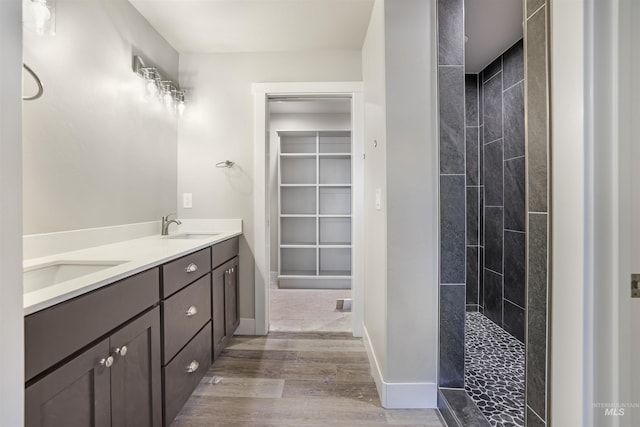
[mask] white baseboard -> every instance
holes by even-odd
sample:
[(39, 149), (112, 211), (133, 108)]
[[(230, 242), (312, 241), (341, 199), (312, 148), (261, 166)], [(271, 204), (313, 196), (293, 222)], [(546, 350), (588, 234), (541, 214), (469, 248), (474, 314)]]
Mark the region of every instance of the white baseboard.
[(421, 383), (393, 383), (384, 381), (384, 377), (376, 356), (367, 330), (365, 325), (362, 325), (363, 339), (371, 367), (371, 371), (383, 407), (389, 409), (412, 409), (437, 408), (437, 384), (425, 382)]
[(255, 324), (255, 319), (251, 318), (241, 318), (239, 326), (234, 335), (256, 335)]

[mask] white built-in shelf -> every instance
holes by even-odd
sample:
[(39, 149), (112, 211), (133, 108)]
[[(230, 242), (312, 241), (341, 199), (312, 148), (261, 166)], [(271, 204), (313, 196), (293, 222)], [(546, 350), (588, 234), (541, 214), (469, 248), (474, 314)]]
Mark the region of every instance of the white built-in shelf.
[(352, 225), (352, 176), (351, 131), (280, 131), (279, 136), (279, 160), (278, 164), (279, 202), (279, 282), (282, 287), (292, 288), (319, 287), (350, 287), (351, 271)]

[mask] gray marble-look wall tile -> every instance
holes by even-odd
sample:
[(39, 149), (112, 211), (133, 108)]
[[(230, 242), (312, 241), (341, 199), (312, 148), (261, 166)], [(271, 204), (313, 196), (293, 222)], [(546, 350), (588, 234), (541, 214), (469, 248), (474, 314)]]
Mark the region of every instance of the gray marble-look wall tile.
[(524, 104), (524, 82), (523, 80), (505, 91), (503, 95), (504, 105), (504, 153), (505, 159), (508, 159), (525, 155), (525, 130), (524, 121), (525, 117)]
[(464, 5), (463, 0), (437, 0), (438, 29), (438, 65), (464, 65)]
[(527, 85), (527, 139), (529, 206), (529, 212), (547, 212), (547, 187), (548, 159), (547, 84), (547, 68), (546, 45), (547, 44), (545, 7), (529, 19), (527, 23), (527, 47), (526, 51)]
[(467, 127), (465, 136), (466, 142), (466, 169), (467, 185), (479, 185), (479, 150), (478, 127)]
[(524, 79), (524, 69), (523, 46), (523, 40), (521, 39), (508, 49), (503, 55), (503, 70), (504, 74), (503, 79), (504, 89), (506, 89), (518, 82)]
[(521, 308), (513, 304), (509, 301), (505, 299), (503, 309), (503, 329), (522, 342), (524, 342), (525, 330), (525, 311)]
[(505, 229), (521, 231), (525, 232), (525, 223), (526, 219), (525, 204), (526, 195), (525, 190), (525, 158), (522, 157), (504, 161), (504, 187)]
[(479, 244), (479, 187), (474, 186), (472, 187), (467, 187), (466, 192), (466, 244), (468, 245), (475, 246)]
[(478, 280), (479, 272), (478, 257), (479, 247), (475, 246), (468, 246), (466, 249), (466, 262), (467, 266), (466, 283), (466, 304), (478, 304)]
[(501, 327), (503, 326), (502, 311), (503, 306), (502, 289), (502, 283), (503, 279), (501, 275), (486, 269), (484, 271), (484, 312), (485, 316)]
[(503, 134), (502, 121), (503, 121), (502, 112), (502, 75), (499, 73), (483, 84), (484, 132), (485, 144), (496, 140), (502, 138)]
[(483, 126), (484, 122), (483, 94), (484, 92), (483, 88), (483, 85), (481, 81), (482, 77), (482, 74), (478, 74), (478, 78), (479, 82), (478, 87), (478, 114), (479, 126)]
[(479, 166), (478, 171), (479, 173), (480, 185), (484, 185), (484, 154), (483, 156), (484, 150), (483, 151), (484, 143), (484, 126), (480, 126), (478, 134), (479, 154)]
[(490, 143), (483, 146), (484, 158), (483, 170), (484, 174), (485, 199), (484, 201), (486, 206), (503, 206), (503, 170), (504, 166), (503, 155), (503, 143), (501, 139)]
[(466, 285), (440, 285), (440, 356), (439, 387), (445, 387), (460, 388), (464, 387), (464, 344), (465, 322), (465, 301)]
[(503, 208), (499, 207), (485, 207), (485, 240), (484, 267), (501, 274), (503, 270)]
[(465, 283), (465, 272), (466, 268), (465, 257), (465, 224), (466, 220), (465, 207), (466, 191), (464, 175), (456, 175), (454, 176), (440, 176), (440, 214), (441, 230), (440, 243), (441, 269), (440, 273), (441, 283)]
[(483, 69), (482, 73), (482, 82), (485, 82), (494, 76), (502, 70), (502, 57), (500, 56), (493, 61)]
[(547, 301), (548, 283), (547, 278), (548, 270), (547, 259), (548, 251), (547, 214), (529, 214), (528, 247), (527, 315), (526, 370), (526, 387), (527, 403), (537, 414), (546, 420), (546, 388), (547, 374), (546, 370), (547, 352)]
[(522, 307), (526, 307), (525, 283), (526, 279), (526, 233), (514, 232), (505, 230), (504, 235), (504, 297), (509, 300)]
[(526, 8), (527, 12), (526, 14), (527, 18), (528, 18), (542, 6), (546, 3), (546, 0), (526, 0)]
[(479, 196), (479, 240), (480, 238), (479, 243), (480, 246), (484, 246), (484, 191), (484, 187), (480, 187)]
[(478, 126), (478, 76), (475, 74), (465, 74), (465, 106), (466, 126)]
[(440, 171), (444, 174), (465, 174), (465, 150), (464, 99), (464, 68), (460, 67), (439, 67), (439, 87), (440, 119)]
[(545, 422), (538, 417), (531, 409), (528, 405), (527, 407), (526, 414), (526, 418), (525, 425), (528, 427), (546, 427)]
[(478, 301), (481, 312), (484, 308), (484, 273), (483, 275), (484, 267), (484, 248), (479, 246), (479, 254), (478, 277)]

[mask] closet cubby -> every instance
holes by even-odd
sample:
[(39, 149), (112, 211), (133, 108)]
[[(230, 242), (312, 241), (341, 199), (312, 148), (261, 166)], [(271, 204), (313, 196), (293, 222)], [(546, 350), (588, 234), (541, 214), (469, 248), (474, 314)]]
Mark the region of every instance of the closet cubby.
[(278, 182), (279, 230), (278, 234), (279, 256), (278, 285), (282, 288), (351, 288), (352, 200), (352, 157), (351, 131), (279, 131)]

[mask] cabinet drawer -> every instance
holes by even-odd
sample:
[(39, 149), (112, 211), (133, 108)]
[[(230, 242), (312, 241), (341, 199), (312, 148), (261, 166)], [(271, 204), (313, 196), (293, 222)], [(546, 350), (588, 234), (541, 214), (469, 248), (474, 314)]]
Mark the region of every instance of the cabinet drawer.
[(162, 266), (163, 271), (162, 296), (165, 298), (207, 273), (211, 270), (211, 260), (210, 249), (208, 248), (202, 250), (170, 262)]
[(235, 237), (216, 244), (212, 248), (212, 267), (214, 268), (234, 257), (238, 255), (239, 247), (238, 245), (239, 241), (238, 237)]
[(211, 274), (207, 274), (192, 284), (183, 289), (163, 302), (164, 347), (163, 356), (163, 364), (168, 363), (175, 355), (211, 318)]
[[(178, 355), (163, 369), (165, 393), (164, 392), (165, 399), (164, 403), (165, 407), (165, 426), (170, 425), (192, 393), (197, 386), (211, 364), (211, 323), (208, 323)], [(194, 369), (197, 363), (197, 368), (193, 370)]]
[(30, 379), (104, 335), (155, 304), (159, 301), (159, 270), (155, 268), (136, 275), (25, 317), (25, 370), (26, 380)]

